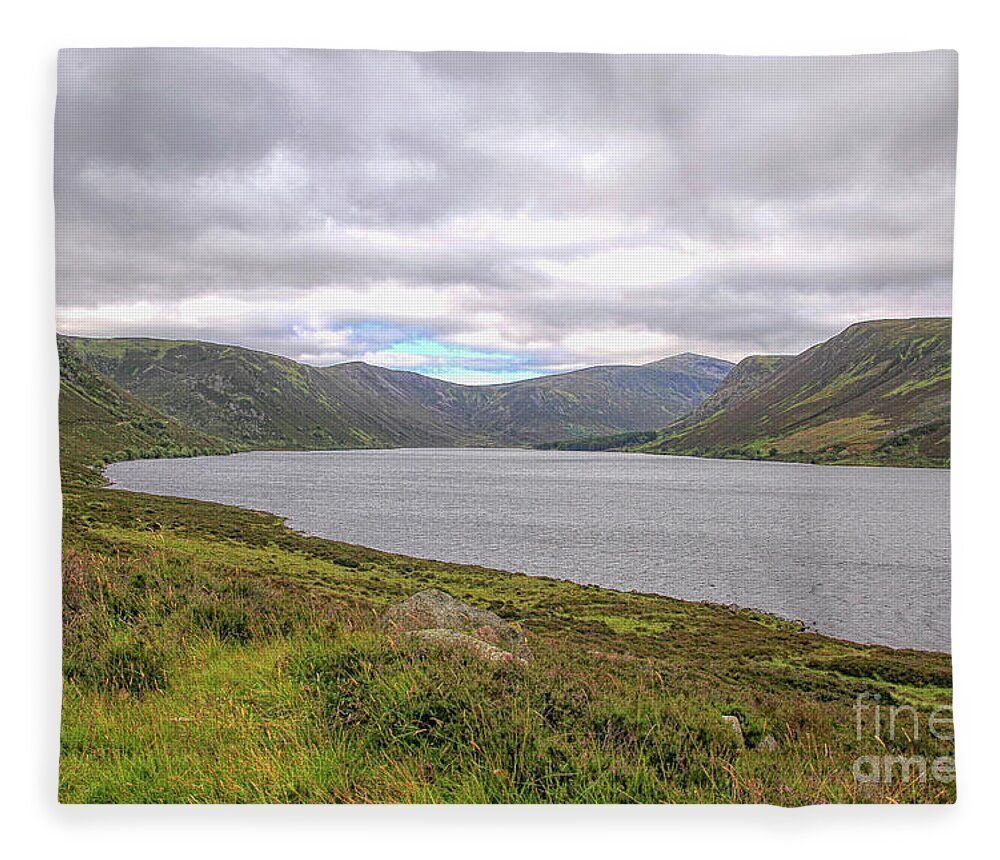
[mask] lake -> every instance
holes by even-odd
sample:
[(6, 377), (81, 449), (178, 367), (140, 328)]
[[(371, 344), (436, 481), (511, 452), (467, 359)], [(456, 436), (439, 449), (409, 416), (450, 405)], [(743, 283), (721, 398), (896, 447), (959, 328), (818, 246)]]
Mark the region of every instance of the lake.
[(935, 650), (950, 649), (949, 471), (941, 470), (819, 466), (610, 453), (485, 449), (397, 449), (325, 452), (256, 452), (228, 456), (124, 462), (108, 466), (107, 476), (118, 488), (218, 502), (277, 513), (298, 531), (404, 554), (562, 578), (619, 590), (634, 590), (759, 609), (799, 621), (820, 632), (856, 641)]

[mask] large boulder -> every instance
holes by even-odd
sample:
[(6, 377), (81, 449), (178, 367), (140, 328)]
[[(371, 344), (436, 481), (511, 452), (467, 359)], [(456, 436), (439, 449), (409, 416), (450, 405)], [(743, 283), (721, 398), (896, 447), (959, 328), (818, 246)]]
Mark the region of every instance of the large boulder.
[(523, 631), (516, 625), (501, 618), (493, 612), (471, 606), (438, 589), (426, 589), (387, 609), (380, 619), (381, 628), (392, 634), (407, 635), (420, 640), (455, 646), (488, 660), (527, 663), (532, 659)]
[(518, 656), (480, 639), (454, 630), (442, 628), (408, 631), (397, 634), (416, 642), (431, 644), (454, 650), (462, 651), (487, 662), (502, 663), (517, 663), (524, 664), (528, 662), (526, 658)]

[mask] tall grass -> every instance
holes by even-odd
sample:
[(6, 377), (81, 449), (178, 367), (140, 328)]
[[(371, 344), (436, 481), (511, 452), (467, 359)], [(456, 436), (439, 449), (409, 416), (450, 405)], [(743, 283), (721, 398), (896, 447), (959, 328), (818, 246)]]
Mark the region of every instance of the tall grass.
[[(846, 703), (796, 691), (758, 689), (653, 658), (581, 647), (577, 636), (532, 638), (536, 659), (529, 667), (490, 664), (445, 649), (393, 642), (376, 629), (372, 610), (344, 601), (336, 592), (224, 565), (195, 562), (152, 541), (147, 549), (126, 554), (67, 549), (64, 562), (64, 697), (60, 797), (67, 802), (768, 802), (793, 804), (822, 801), (940, 800), (950, 797), (947, 787), (923, 784), (880, 786), (865, 792), (853, 781), (849, 761), (868, 747), (856, 741)], [(751, 748), (745, 748), (721, 720), (723, 714), (739, 715)], [(778, 752), (756, 751), (751, 747), (766, 731), (780, 740)]]

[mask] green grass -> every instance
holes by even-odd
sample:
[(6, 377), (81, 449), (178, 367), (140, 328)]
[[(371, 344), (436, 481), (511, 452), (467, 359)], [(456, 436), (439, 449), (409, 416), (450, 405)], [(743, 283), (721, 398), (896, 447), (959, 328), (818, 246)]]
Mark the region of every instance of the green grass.
[[(798, 625), (758, 613), (409, 558), (297, 535), (272, 516), (191, 501), (153, 497), (83, 486), (65, 489), (64, 687), (60, 799), (70, 802), (778, 802), (951, 801), (955, 788), (933, 782), (862, 787), (854, 782), (850, 765), (858, 755), (885, 752), (874, 739), (855, 737), (853, 702), (859, 691), (877, 692), (885, 702), (910, 703), (923, 713), (950, 701), (950, 661), (946, 655), (857, 646), (802, 632)], [(528, 668), (488, 665), (461, 654), (413, 649), (387, 640), (373, 622), (385, 605), (431, 585), (523, 623), (536, 659)], [(720, 719), (738, 713), (750, 741), (770, 732), (780, 743), (776, 753), (738, 746)], [(951, 755), (949, 741), (899, 743), (906, 754)]]

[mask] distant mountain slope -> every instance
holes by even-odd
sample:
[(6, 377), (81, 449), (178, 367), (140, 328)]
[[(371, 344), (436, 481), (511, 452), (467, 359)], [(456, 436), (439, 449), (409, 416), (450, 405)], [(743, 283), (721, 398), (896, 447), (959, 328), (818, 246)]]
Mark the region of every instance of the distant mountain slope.
[(689, 354), (682, 354), (640, 366), (620, 365), (595, 367), (497, 386), (461, 386), (457, 396), (463, 399), (463, 412), (478, 431), (505, 441), (534, 444), (568, 438), (576, 438), (658, 428), (666, 415), (668, 421), (687, 413), (713, 392), (729, 372), (733, 364), (722, 360)]
[(60, 462), (64, 482), (98, 482), (105, 458), (126, 459), (156, 456), (182, 456), (194, 454), (226, 453), (234, 449), (220, 440), (191, 430), (180, 423), (157, 412), (119, 388), (106, 378), (86, 365), (69, 342), (60, 338), (58, 344), (60, 367), (59, 419), (60, 423)]
[(695, 414), (671, 424), (653, 440), (635, 448), (645, 452), (757, 457), (828, 462), (859, 462), (934, 465), (947, 463), (950, 453), (951, 320), (947, 317), (859, 322), (833, 338), (791, 358), (756, 357), (742, 362), (712, 400), (707, 400)]
[(216, 344), (145, 339), (99, 339), (65, 338), (91, 367), (152, 407), (204, 433), (222, 437), (246, 447), (313, 448), (519, 444), (660, 427), (695, 407), (717, 387), (732, 366), (729, 362), (686, 354), (645, 365), (597, 367), (504, 385), (464, 386), (408, 372), (390, 370), (356, 362), (318, 369), (265, 353)]
[(673, 424), (673, 428), (692, 426), (728, 408), (754, 391), (770, 376), (788, 364), (795, 356), (777, 355), (753, 355), (742, 360), (733, 368), (716, 390), (688, 415)]

